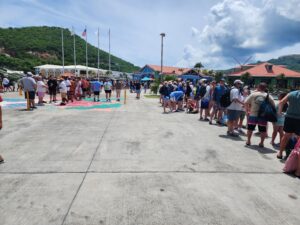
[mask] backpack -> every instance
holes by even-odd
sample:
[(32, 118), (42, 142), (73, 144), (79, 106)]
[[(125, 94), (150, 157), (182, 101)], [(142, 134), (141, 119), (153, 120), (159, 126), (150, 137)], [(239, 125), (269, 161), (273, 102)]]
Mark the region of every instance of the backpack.
[(205, 96), (204, 95), (206, 94), (206, 86), (201, 86), (199, 91), (199, 95), (201, 98)]
[(221, 107), (226, 108), (230, 106), (231, 105), (231, 101), (230, 96), (231, 89), (227, 89), (223, 95), (222, 95), (220, 99), (220, 103)]
[(269, 95), (268, 93), (265, 99), (260, 106), (259, 110), (258, 115), (259, 118), (263, 118), (265, 120), (269, 122), (277, 122), (277, 113), (275, 107), (270, 103), (269, 99)]

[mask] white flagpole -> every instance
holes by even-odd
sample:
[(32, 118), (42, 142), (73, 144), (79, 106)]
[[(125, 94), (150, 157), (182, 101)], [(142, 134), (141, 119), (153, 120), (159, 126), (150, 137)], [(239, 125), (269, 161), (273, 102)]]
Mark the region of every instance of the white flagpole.
[(73, 40), (73, 47), (74, 53), (73, 51), (74, 56), (74, 60), (75, 72), (75, 77), (76, 75), (76, 45), (75, 30), (73, 26), (72, 26)]
[(87, 29), (85, 26), (86, 36), (85, 34), (86, 38), (86, 75), (88, 78), (88, 51), (87, 36)]
[(111, 33), (110, 32), (110, 27), (109, 29), (109, 74), (111, 71), (111, 48), (110, 37)]
[(98, 54), (97, 69), (97, 77), (99, 80), (99, 75), (100, 61), (99, 57), (101, 57), (99, 55), (100, 51), (99, 46), (100, 48), (99, 43), (99, 26), (98, 29)]
[(62, 73), (64, 76), (64, 43), (63, 32), (63, 28), (61, 28), (61, 33), (62, 47), (62, 64), (63, 68)]

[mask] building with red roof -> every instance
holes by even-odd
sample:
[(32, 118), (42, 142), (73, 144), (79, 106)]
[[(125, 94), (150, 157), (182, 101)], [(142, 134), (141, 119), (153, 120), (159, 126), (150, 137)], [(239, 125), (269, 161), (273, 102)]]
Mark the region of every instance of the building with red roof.
[(259, 84), (260, 82), (264, 82), (275, 87), (279, 86), (285, 88), (293, 88), (300, 87), (300, 73), (296, 71), (291, 70), (282, 65), (275, 65), (267, 62), (255, 65), (245, 65), (235, 68), (234, 71), (229, 74), (228, 75), (229, 80), (233, 81), (235, 79), (241, 79), (246, 72), (250, 77), (253, 84)]

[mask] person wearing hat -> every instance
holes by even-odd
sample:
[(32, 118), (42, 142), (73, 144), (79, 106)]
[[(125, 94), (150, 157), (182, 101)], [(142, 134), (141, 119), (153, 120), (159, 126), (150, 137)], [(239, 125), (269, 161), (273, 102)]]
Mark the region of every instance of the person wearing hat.
[(234, 136), (234, 137), (238, 136), (238, 134), (234, 132), (234, 128), (237, 127), (238, 120), (243, 110), (243, 106), (244, 104), (242, 100), (242, 95), (240, 91), (241, 88), (243, 84), (244, 83), (240, 80), (235, 80), (234, 83), (234, 85), (230, 92), (230, 99), (231, 103), (228, 108), (227, 106), (227, 110), (228, 124), (227, 122), (228, 129), (227, 134), (230, 136)]
[(29, 99), (30, 107), (30, 108), (35, 109), (36, 109), (35, 104), (35, 95), (37, 87), (37, 83), (36, 82), (33, 78), (33, 74), (30, 72), (28, 72), (25, 77), (23, 77), (20, 81), (20, 85), (24, 91), (25, 93), (25, 98), (28, 99)]

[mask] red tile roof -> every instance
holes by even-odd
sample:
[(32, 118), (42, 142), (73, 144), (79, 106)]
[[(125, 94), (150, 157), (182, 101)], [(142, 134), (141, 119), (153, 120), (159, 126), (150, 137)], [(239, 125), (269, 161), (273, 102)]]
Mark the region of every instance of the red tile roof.
[[(261, 63), (249, 69), (244, 70), (242, 71), (234, 72), (228, 75), (228, 76), (232, 76), (235, 77), (240, 76), (245, 73), (250, 73), (252, 77), (276, 77), (279, 75), (283, 74), (286, 76), (284, 77), (295, 78), (300, 78), (300, 73), (295, 71), (291, 70), (279, 65), (275, 65), (268, 63)], [(268, 66), (268, 65), (272, 66), (272, 69), (271, 70), (267, 70), (266, 66)]]
[[(181, 74), (186, 72), (191, 69), (187, 68), (183, 68), (167, 66), (163, 66), (163, 74), (170, 74), (181, 75)], [(155, 71), (156, 71), (160, 72), (161, 70), (161, 66), (157, 65), (151, 65), (147, 64), (149, 65), (145, 65), (151, 68)]]

